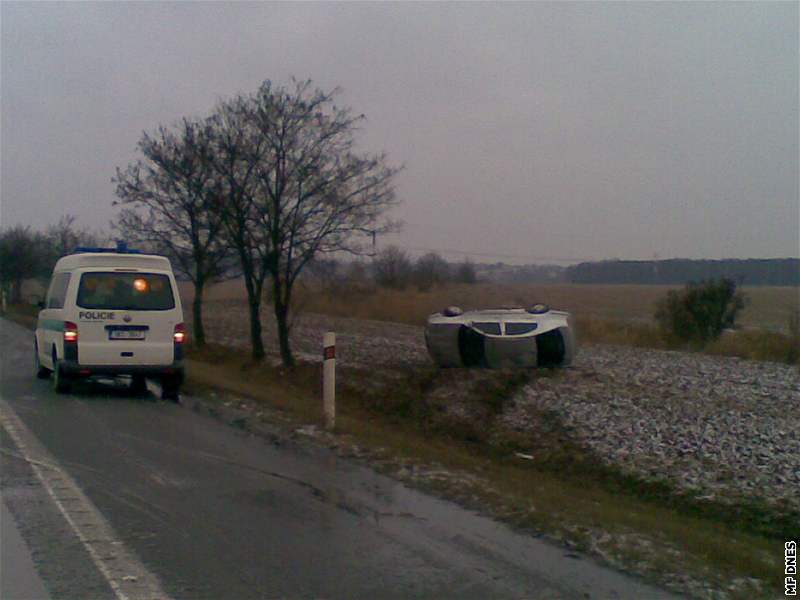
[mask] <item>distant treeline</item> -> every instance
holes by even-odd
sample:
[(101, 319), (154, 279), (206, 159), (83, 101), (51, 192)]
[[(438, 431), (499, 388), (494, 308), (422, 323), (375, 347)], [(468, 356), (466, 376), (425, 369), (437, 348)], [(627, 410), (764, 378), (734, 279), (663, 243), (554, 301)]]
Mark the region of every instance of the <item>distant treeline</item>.
[(499, 283), (567, 283), (565, 267), (556, 265), (511, 265), (500, 263), (477, 265), (479, 279)]
[(676, 259), (656, 261), (611, 260), (594, 262), (586, 262), (567, 267), (555, 265), (512, 265), (501, 263), (475, 265), (480, 280), (502, 283), (573, 283), (683, 285), (689, 282), (727, 278), (741, 285), (800, 286), (800, 259), (794, 258), (776, 259), (734, 259), (712, 260)]
[(636, 261), (616, 260), (582, 263), (565, 268), (565, 280), (572, 283), (613, 284), (655, 284), (682, 285), (688, 282), (724, 278), (731, 279), (740, 285), (793, 286), (800, 286), (800, 258), (783, 258), (781, 259), (740, 259), (706, 260), (676, 259), (653, 261)]

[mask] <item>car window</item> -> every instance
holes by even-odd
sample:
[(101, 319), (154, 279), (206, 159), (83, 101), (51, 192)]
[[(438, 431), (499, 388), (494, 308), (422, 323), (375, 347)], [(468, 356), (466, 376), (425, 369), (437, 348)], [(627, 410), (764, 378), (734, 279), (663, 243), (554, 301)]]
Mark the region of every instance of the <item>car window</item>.
[(56, 273), (53, 277), (48, 293), (45, 306), (49, 309), (59, 309), (63, 308), (65, 302), (66, 294), (71, 275), (70, 273)]
[(537, 323), (531, 322), (518, 322), (514, 323), (505, 323), (505, 335), (520, 335), (532, 332), (537, 328)]
[(169, 278), (164, 274), (141, 273), (93, 272), (82, 274), (76, 303), (83, 308), (129, 310), (169, 310), (176, 306)]
[(494, 335), (501, 335), (500, 324), (497, 322), (482, 322), (480, 323), (473, 323), (473, 327), (479, 331), (487, 334)]

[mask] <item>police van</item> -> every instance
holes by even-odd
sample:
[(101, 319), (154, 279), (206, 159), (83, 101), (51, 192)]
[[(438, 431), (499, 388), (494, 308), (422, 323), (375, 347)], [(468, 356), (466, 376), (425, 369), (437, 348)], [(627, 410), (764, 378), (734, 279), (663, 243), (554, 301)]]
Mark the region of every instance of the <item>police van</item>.
[(56, 263), (45, 301), (41, 305), (35, 336), (35, 367), (38, 378), (46, 378), (52, 374), (53, 388), (60, 393), (68, 392), (76, 379), (98, 376), (111, 377), (122, 375), (131, 376), (131, 387), (142, 393), (146, 388), (146, 377), (160, 379), (163, 398), (177, 400), (184, 375), (183, 352), (186, 334), (179, 294), (169, 260), (165, 257), (128, 249), (122, 242), (116, 248), (77, 248), (74, 253), (63, 257)]

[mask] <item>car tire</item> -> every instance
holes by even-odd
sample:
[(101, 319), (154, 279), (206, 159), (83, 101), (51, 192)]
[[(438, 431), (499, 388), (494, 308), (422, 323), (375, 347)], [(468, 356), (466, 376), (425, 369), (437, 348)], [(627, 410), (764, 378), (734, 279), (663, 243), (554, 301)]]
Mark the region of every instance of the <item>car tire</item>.
[(546, 313), (550, 311), (550, 307), (546, 304), (542, 303), (537, 303), (527, 309), (528, 313), (537, 315)]
[(35, 341), (34, 352), (34, 367), (37, 379), (47, 379), (50, 375), (51, 371), (42, 365), (40, 361), (38, 349), (38, 345)]
[(460, 307), (456, 306), (447, 306), (442, 312), (443, 315), (447, 317), (456, 317), (462, 315), (464, 311)]
[(63, 370), (56, 356), (54, 354), (53, 361), (53, 375), (52, 380), (53, 388), (56, 393), (68, 393), (71, 388), (71, 378), (63, 372)]
[(146, 378), (141, 375), (133, 375), (131, 381), (130, 389), (133, 394), (138, 395), (144, 395), (147, 391), (147, 387)]

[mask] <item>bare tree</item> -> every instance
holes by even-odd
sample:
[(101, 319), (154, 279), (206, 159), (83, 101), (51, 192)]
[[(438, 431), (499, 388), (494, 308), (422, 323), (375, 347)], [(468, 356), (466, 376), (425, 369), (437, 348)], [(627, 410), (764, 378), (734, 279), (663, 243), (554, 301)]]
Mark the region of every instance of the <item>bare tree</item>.
[(246, 282), (252, 277), (253, 288), (264, 281), (262, 274), (269, 274), (282, 363), (288, 367), (295, 363), (288, 340), (293, 286), (304, 268), (317, 256), (342, 251), (358, 254), (368, 251), (357, 240), (366, 233), (387, 231), (392, 225), (384, 219), (387, 209), (396, 202), (391, 181), (398, 169), (387, 166), (385, 156), (356, 153), (354, 146), (354, 132), (364, 116), (353, 116), (350, 110), (332, 104), (337, 91), (326, 92), (312, 88), (311, 81), (299, 82), (293, 80), (291, 87), (275, 87), (267, 80), (253, 96), (238, 98), (224, 105), (218, 113), (221, 131), (218, 156), (222, 171), (230, 180), (227, 189), (230, 196), (222, 207), (229, 235), (239, 251)]
[(230, 252), (223, 242), (222, 223), (218, 211), (212, 210), (212, 205), (218, 202), (223, 187), (211, 159), (211, 122), (185, 119), (172, 130), (160, 126), (155, 136), (144, 133), (137, 147), (144, 157), (123, 170), (118, 168), (113, 181), (117, 186), (118, 205), (123, 205), (115, 227), (129, 240), (147, 245), (151, 249), (170, 258), (178, 272), (192, 281), (194, 287), (193, 316), (194, 342), (199, 345), (206, 343), (202, 317), (203, 293), (206, 285), (223, 274)]
[(102, 240), (101, 236), (86, 229), (75, 227), (76, 216), (66, 215), (61, 217), (57, 223), (49, 225), (43, 232), (32, 230), (28, 227), (18, 226), (8, 229), (0, 233), (0, 284), (4, 293), (9, 294), (11, 303), (19, 303), (22, 299), (22, 284), (25, 279), (39, 279), (45, 282), (50, 276), (53, 268), (58, 259), (72, 252), (76, 247), (84, 245), (98, 245)]
[(395, 289), (403, 289), (408, 285), (413, 273), (413, 265), (406, 252), (396, 246), (390, 245), (378, 252), (373, 262), (372, 267), (376, 283), (380, 286)]
[(77, 227), (76, 222), (77, 218), (73, 215), (64, 215), (54, 224), (47, 227), (44, 233), (46, 268), (48, 275), (59, 258), (72, 252), (79, 246), (98, 246), (107, 242), (102, 236), (84, 227)]
[(255, 133), (248, 119), (248, 106), (245, 98), (237, 97), (218, 106), (210, 120), (213, 124), (213, 166), (222, 186), (222, 192), (213, 207), (223, 226), (226, 243), (232, 248), (238, 259), (248, 298), (251, 346), (253, 360), (260, 361), (265, 355), (260, 314), (264, 283), (268, 273), (266, 265), (271, 250), (263, 230), (258, 226), (255, 217), (256, 192), (255, 173), (258, 163), (253, 157), (259, 154), (264, 143)]
[(18, 303), (22, 302), (22, 285), (24, 280), (36, 277), (46, 276), (47, 264), (47, 258), (45, 238), (40, 232), (31, 231), (30, 227), (25, 227), (17, 225), (0, 233), (0, 282), (4, 292), (10, 292), (10, 303)]

